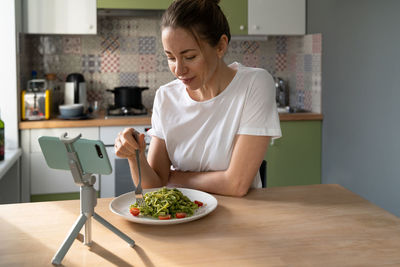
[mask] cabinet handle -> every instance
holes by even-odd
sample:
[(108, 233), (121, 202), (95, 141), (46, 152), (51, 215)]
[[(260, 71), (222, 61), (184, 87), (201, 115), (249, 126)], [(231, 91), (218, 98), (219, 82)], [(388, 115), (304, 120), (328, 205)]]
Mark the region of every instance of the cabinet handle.
[(89, 25), (89, 29), (93, 29), (94, 28), (93, 25)]
[(240, 25), (239, 29), (240, 27), (240, 30), (244, 30), (245, 28), (245, 26), (244, 25)]
[(253, 29), (258, 30), (260, 29), (260, 26), (259, 25), (255, 25), (254, 24)]

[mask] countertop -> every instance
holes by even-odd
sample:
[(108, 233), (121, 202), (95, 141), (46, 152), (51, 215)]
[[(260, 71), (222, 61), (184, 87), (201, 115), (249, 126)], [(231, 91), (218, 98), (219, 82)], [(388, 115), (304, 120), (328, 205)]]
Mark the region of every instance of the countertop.
[[(82, 235), (78, 235), (62, 262), (63, 266), (271, 266), (394, 266), (400, 264), (400, 219), (339, 185), (325, 185), (300, 186), (253, 189), (243, 198), (228, 197), (216, 195), (218, 206), (213, 212), (198, 220), (186, 223), (166, 226), (137, 224), (126, 220), (112, 213), (108, 207), (111, 199), (99, 199), (96, 212), (134, 240), (137, 245), (132, 248), (124, 241), (96, 221), (92, 219), (92, 233), (93, 243), (91, 247), (83, 246)], [(51, 266), (51, 260), (79, 215), (79, 200), (46, 202), (0, 205), (0, 266)]]
[[(149, 115), (145, 116), (127, 117), (111, 118), (105, 119), (104, 115), (101, 115), (95, 118), (82, 120), (67, 120), (55, 119), (36, 121), (23, 121), (19, 123), (19, 129), (30, 129), (53, 128), (61, 128), (84, 127), (114, 126), (137, 125), (151, 125), (151, 116)], [(291, 121), (314, 120), (322, 120), (324, 115), (317, 113), (280, 113), (279, 116), (281, 121)]]

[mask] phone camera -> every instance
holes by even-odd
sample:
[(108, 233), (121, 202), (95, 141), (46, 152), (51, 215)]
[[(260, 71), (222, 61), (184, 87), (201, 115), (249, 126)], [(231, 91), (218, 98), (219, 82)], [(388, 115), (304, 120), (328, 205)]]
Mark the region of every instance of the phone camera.
[(102, 154), (100, 146), (96, 144), (95, 146), (97, 153), (100, 158), (103, 158), (103, 154)]

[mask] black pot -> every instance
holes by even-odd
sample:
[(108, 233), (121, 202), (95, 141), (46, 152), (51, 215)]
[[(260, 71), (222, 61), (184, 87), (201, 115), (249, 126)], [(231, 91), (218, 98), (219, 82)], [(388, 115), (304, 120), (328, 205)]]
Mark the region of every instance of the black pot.
[(148, 87), (138, 87), (134, 86), (136, 87), (117, 87), (112, 90), (111, 89), (107, 89), (107, 91), (114, 93), (114, 104), (116, 108), (121, 108), (123, 107), (128, 108), (143, 109), (142, 98), (142, 91), (149, 89)]

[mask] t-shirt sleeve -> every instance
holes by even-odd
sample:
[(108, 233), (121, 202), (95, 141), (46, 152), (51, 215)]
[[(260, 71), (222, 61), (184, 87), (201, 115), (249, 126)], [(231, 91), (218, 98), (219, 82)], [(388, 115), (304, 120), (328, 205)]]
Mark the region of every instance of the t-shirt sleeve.
[(258, 69), (253, 78), (247, 91), (245, 103), (243, 108), (241, 120), (238, 132), (238, 134), (265, 136), (271, 136), (273, 139), (281, 137), (281, 131), (278, 113), (276, 107), (275, 90), (273, 78), (267, 71)]
[(154, 100), (152, 114), (151, 120), (152, 128), (147, 132), (149, 135), (157, 137), (161, 139), (165, 139), (164, 136), (162, 128), (162, 123), (160, 109), (161, 111), (161, 104), (162, 102), (161, 97), (160, 90), (157, 90)]

